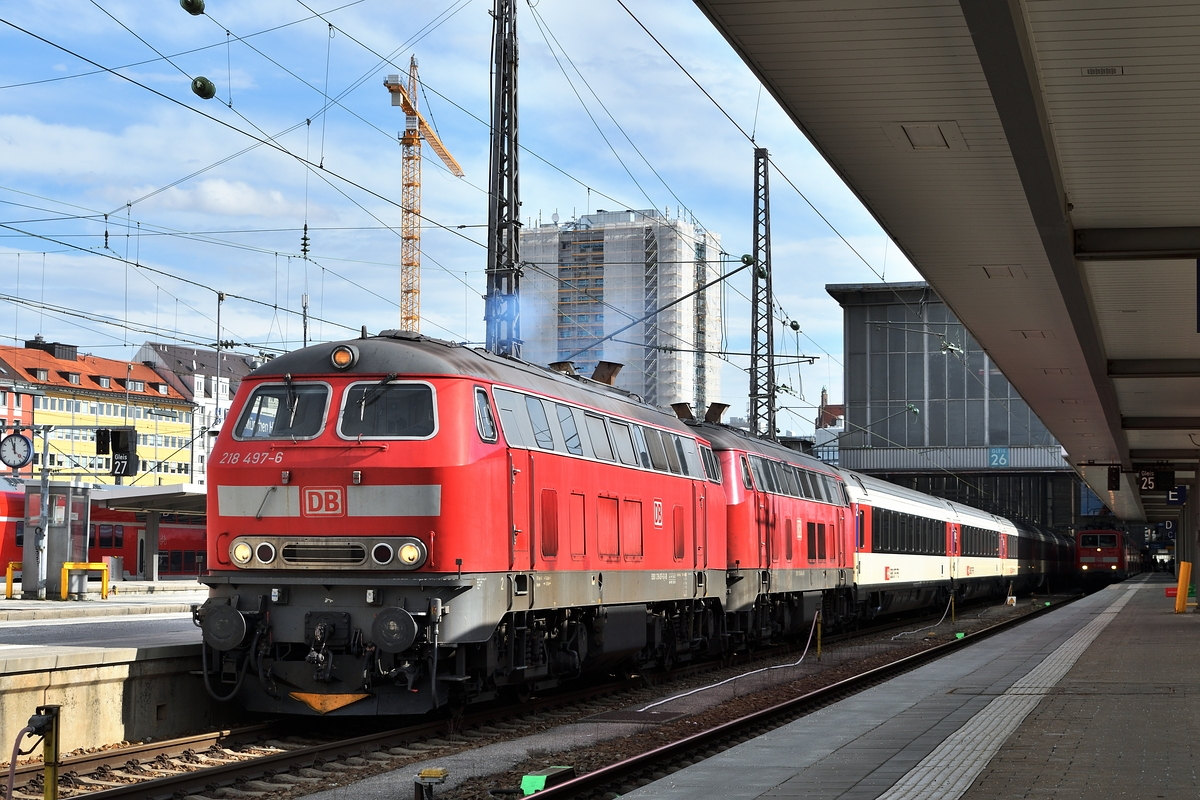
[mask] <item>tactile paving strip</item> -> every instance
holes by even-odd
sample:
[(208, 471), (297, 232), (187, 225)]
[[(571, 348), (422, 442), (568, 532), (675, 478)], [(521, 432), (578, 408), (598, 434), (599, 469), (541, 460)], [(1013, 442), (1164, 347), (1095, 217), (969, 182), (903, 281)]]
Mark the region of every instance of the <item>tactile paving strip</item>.
[(1040, 664), (980, 711), (957, 731), (948, 737), (916, 766), (880, 796), (879, 800), (955, 800), (962, 796), (1000, 748), (1026, 717), (1067, 673), (1092, 642), (1111, 622), (1141, 585), (1128, 587), (1119, 599), (1097, 615), (1095, 619), (1064, 643)]

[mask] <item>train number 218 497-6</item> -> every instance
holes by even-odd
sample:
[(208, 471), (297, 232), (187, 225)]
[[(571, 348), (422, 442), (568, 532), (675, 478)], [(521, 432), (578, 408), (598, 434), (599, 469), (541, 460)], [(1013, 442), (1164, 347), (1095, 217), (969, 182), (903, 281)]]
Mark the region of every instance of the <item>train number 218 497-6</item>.
[(239, 465), (246, 465), (281, 464), (283, 460), (283, 451), (274, 452), (256, 451), (247, 453), (231, 452), (224, 452), (219, 460), (219, 464)]

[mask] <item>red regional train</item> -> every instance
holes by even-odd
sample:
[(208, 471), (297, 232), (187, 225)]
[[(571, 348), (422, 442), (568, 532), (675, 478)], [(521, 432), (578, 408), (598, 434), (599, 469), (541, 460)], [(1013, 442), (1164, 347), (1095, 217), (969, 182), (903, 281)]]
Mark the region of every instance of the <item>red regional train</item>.
[(1081, 581), (1086, 588), (1098, 588), (1120, 581), (1146, 570), (1145, 556), (1127, 532), (1111, 529), (1080, 530), (1076, 535), (1076, 567)]
[(549, 369), (405, 332), (387, 331), (375, 336), (308, 347), (276, 358), (244, 379), (209, 460), (208, 600), (193, 613), (203, 635), (206, 685), (211, 695), (266, 713), (356, 715), (415, 714), (512, 692), (518, 696), (594, 670), (644, 669), (771, 642), (809, 626), (818, 607), (827, 625), (847, 625), (880, 614), (940, 604), (949, 599), (1025, 589), (1072, 570), (1073, 541), (1015, 526), (1002, 518), (845, 471), (719, 424), (716, 407), (700, 422), (681, 406), (675, 415), (568, 367)]
[[(135, 574), (143, 570), (139, 560), (144, 556), (143, 536), (146, 523), (133, 513), (92, 507), (90, 518), (88, 556), (90, 561), (98, 561), (106, 556), (123, 557), (126, 573)], [(160, 523), (159, 554), (159, 575), (165, 577), (196, 575), (204, 570), (207, 556), (204, 522), (193, 517), (176, 518), (165, 514)], [(23, 484), (5, 478), (0, 489), (0, 566), (23, 560), (25, 493)]]

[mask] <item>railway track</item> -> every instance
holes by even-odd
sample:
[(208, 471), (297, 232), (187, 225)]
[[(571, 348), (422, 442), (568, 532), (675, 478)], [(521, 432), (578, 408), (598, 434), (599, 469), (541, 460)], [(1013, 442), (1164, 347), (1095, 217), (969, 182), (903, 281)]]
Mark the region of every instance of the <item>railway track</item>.
[[(637, 677), (527, 701), (518, 707), (498, 706), (346, 738), (328, 738), (328, 732), (303, 731), (289, 735), (274, 722), (64, 758), (59, 769), (61, 798), (173, 800), (204, 796), (269, 796), (276, 793), (304, 794), (306, 786), (317, 789), (503, 739), (570, 722), (635, 700), (633, 695), (651, 685), (682, 681), (732, 666), (709, 663), (676, 669), (665, 675)], [(855, 690), (855, 680), (879, 681), (945, 653), (937, 648), (904, 661), (838, 684), (836, 698)], [(34, 800), (43, 796), (40, 764), (18, 765), (14, 800)], [(648, 754), (631, 759), (608, 779), (599, 774), (621, 765), (612, 765), (578, 780), (601, 781), (604, 786), (627, 784), (626, 775), (659, 771), (652, 765), (637, 766)], [(773, 660), (786, 660), (800, 651), (802, 645), (776, 648), (750, 656), (739, 656), (733, 666), (742, 668)], [(879, 638), (938, 618), (940, 614), (872, 629), (869, 633)], [(695, 743), (709, 750), (712, 737), (718, 742), (741, 733), (707, 731)], [(800, 698), (812, 707), (794, 712), (791, 718), (819, 707), (819, 692)], [(827, 637), (828, 644), (849, 642), (863, 633)], [(980, 633), (951, 644), (956, 647), (979, 639)], [(662, 750), (667, 756), (678, 743)], [(760, 728), (765, 722), (745, 723)]]

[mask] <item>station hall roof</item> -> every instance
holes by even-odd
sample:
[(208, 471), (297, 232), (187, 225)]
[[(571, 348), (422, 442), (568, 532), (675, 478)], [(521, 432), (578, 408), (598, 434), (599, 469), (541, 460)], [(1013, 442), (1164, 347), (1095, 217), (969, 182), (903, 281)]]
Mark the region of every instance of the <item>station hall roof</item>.
[[(899, 4), (888, 0), (695, 0), (705, 13), (983, 347), (1067, 451), (1070, 462), (1117, 516), (1130, 521), (1179, 518), (1161, 492), (1140, 494), (1131, 471), (1148, 465), (1194, 471), (1200, 456), (1200, 326), (1197, 291), (1200, 224), (1200, 152), (1194, 142), (1200, 116), (1200, 5), (1154, 0), (921, 0)], [(1122, 467), (1121, 489), (1107, 491), (1107, 466)]]

